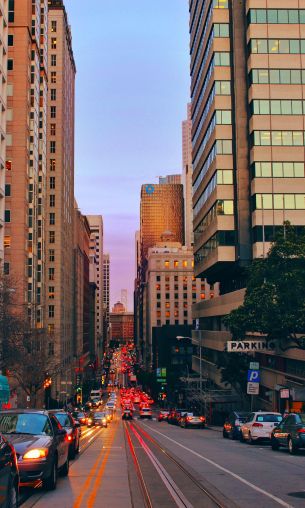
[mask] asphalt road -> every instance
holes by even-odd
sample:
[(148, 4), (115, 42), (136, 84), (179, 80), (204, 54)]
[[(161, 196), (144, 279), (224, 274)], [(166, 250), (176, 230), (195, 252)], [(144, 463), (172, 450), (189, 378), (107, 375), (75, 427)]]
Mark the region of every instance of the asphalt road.
[(141, 421), (136, 413), (132, 421), (122, 422), (119, 409), (116, 418), (107, 429), (83, 429), (81, 454), (71, 465), (69, 477), (60, 479), (56, 491), (48, 493), (41, 490), (21, 492), (24, 500), (22, 508), (47, 508), (57, 506), (61, 508), (94, 508), (108, 506), (112, 508), (173, 507), (200, 507), (211, 508), (218, 507), (229, 508), (240, 507), (245, 508), (301, 507), (305, 507), (305, 453), (301, 452), (295, 456), (290, 456), (285, 449), (274, 453), (268, 445), (258, 445), (252, 446), (235, 441), (224, 440), (220, 431), (213, 429), (185, 429), (152, 420)]

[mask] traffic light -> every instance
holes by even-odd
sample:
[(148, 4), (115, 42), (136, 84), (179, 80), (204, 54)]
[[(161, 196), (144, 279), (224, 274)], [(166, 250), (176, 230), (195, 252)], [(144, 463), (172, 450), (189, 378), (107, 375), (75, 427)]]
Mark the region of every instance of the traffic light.
[(76, 400), (77, 404), (81, 404), (82, 402), (82, 389), (81, 387), (77, 387), (76, 390)]

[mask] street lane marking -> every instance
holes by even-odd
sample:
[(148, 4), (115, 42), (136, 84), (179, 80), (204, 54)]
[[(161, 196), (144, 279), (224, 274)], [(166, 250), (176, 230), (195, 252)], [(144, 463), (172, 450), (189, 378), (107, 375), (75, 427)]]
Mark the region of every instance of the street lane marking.
[[(94, 482), (87, 504), (87, 508), (93, 508), (98, 489), (100, 486), (102, 478), (103, 477), (108, 458), (112, 449), (112, 445), (114, 441), (117, 432), (118, 426), (118, 422), (115, 427), (114, 432), (111, 438), (108, 449), (107, 450), (99, 467), (98, 473)], [(101, 449), (105, 449), (104, 447)]]
[(130, 428), (136, 437), (152, 463), (164, 484), (170, 493), (176, 504), (180, 508), (193, 508), (193, 506), (186, 498), (182, 492), (172, 478), (159, 461), (151, 450), (146, 444), (143, 439), (136, 430), (134, 426), (130, 423)]
[(256, 491), (268, 497), (276, 502), (280, 505), (286, 508), (293, 508), (293, 506), (285, 502), (281, 499), (253, 484), (242, 477), (224, 467), (208, 458), (183, 445), (177, 441), (154, 429), (148, 425), (142, 422), (142, 426), (143, 425), (152, 431), (162, 436), (177, 445), (189, 452), (198, 457), (222, 471), (233, 477), (242, 483), (246, 485)]

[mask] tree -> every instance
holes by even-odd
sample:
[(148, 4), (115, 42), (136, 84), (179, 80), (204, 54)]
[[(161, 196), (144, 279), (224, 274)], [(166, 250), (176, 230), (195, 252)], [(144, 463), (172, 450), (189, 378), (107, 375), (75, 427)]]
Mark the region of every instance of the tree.
[(0, 334), (1, 356), (1, 368), (3, 372), (14, 378), (26, 395), (30, 397), (30, 402), (32, 407), (36, 406), (38, 393), (43, 389), (46, 377), (50, 378), (59, 372), (59, 364), (54, 353), (53, 347), (48, 346), (52, 343), (52, 339), (46, 331), (41, 329), (34, 329), (30, 327), (28, 320), (24, 313), (23, 309), (16, 311), (17, 307), (15, 299), (16, 290), (14, 283), (10, 277), (4, 275), (0, 275)]
[(282, 351), (293, 348), (305, 349), (305, 237), (304, 233), (297, 234), (296, 228), (292, 226), (289, 222), (285, 222), (282, 230), (276, 237), (265, 259), (257, 259), (253, 261), (248, 270), (248, 281), (243, 305), (231, 312), (224, 320), (234, 339), (244, 339), (246, 334), (257, 333), (261, 334), (268, 340), (273, 340)]

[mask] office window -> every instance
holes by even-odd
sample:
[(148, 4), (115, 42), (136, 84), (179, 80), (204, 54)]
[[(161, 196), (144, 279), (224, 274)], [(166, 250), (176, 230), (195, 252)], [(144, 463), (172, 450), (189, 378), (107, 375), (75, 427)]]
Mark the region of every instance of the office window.
[(55, 306), (53, 305), (49, 305), (48, 308), (48, 314), (49, 318), (54, 318), (55, 314)]
[(157, 311), (156, 314), (157, 318), (160, 318), (161, 316), (161, 311)]
[(157, 302), (156, 305), (157, 308), (160, 308), (161, 306), (161, 302)]
[(168, 293), (165, 294), (165, 299), (170, 299), (170, 294)]
[(161, 278), (158, 274), (156, 277), (156, 281), (159, 282), (160, 282)]
[(54, 101), (56, 100), (56, 89), (51, 89), (51, 100)]
[(56, 141), (50, 141), (50, 153), (56, 153)]
[(174, 267), (177, 268), (179, 267), (179, 261), (178, 260), (174, 260)]
[(170, 311), (166, 311), (165, 313), (165, 317), (168, 318), (170, 318)]
[(55, 231), (49, 231), (49, 242), (50, 244), (54, 244), (55, 242)]
[(178, 282), (178, 277), (176, 274), (174, 277), (174, 281), (177, 282)]
[(51, 71), (51, 82), (52, 84), (56, 84), (57, 80), (57, 76), (56, 71)]
[(7, 62), (7, 69), (8, 71), (12, 71), (14, 67), (14, 64), (13, 59), (8, 59)]
[(56, 124), (52, 123), (50, 125), (50, 134), (55, 136), (56, 134)]
[(11, 245), (11, 237), (9, 235), (5, 235), (7, 236), (4, 236), (4, 248), (9, 248)]
[(11, 221), (11, 211), (7, 209), (5, 211), (5, 223), (10, 223)]
[(56, 106), (51, 106), (50, 110), (50, 114), (51, 118), (54, 118), (52, 119), (56, 118)]
[(51, 49), (56, 49), (57, 43), (57, 39), (54, 37), (52, 37), (51, 40)]
[(165, 304), (165, 308), (169, 309), (170, 307), (170, 302), (166, 302)]
[(55, 195), (51, 194), (49, 197), (49, 206), (51, 207), (55, 207)]
[(48, 293), (49, 300), (50, 299), (54, 299), (55, 297), (55, 290), (54, 286), (49, 286)]
[(55, 268), (51, 267), (50, 269), (49, 267), (49, 279), (50, 281), (54, 281), (55, 279)]
[(179, 294), (177, 293), (175, 293), (174, 296), (175, 299), (179, 299)]
[(8, 34), (8, 46), (13, 46), (14, 44), (14, 35), (10, 34)]
[(50, 171), (55, 171), (56, 167), (56, 160), (54, 159), (50, 159), (50, 165), (49, 167)]
[(8, 5), (8, 21), (10, 22), (14, 22), (14, 15), (15, 1), (13, 0), (9, 0)]
[(56, 54), (52, 54), (51, 57), (51, 66), (56, 66), (57, 62)]
[(54, 191), (55, 187), (55, 178), (56, 177), (52, 176), (50, 178), (50, 189), (53, 189)]
[(164, 266), (165, 268), (169, 268), (170, 266), (170, 262), (171, 261), (168, 260), (164, 261)]
[(156, 284), (156, 291), (160, 291), (161, 289), (161, 285), (160, 284)]
[(10, 263), (8, 262), (4, 262), (4, 273), (5, 275), (9, 275), (10, 271)]
[(57, 30), (57, 22), (56, 20), (52, 20), (51, 23), (51, 32), (55, 33)]
[(165, 287), (165, 291), (170, 291), (170, 284), (166, 284)]
[(187, 268), (188, 264), (187, 260), (183, 260), (183, 268)]
[[(49, 214), (49, 225), (55, 225), (55, 213), (53, 212)], [(54, 239), (55, 241), (55, 238)]]
[(179, 287), (178, 284), (175, 284), (174, 286), (174, 290), (177, 291), (178, 291)]
[(7, 197), (11, 196), (11, 185), (9, 184), (5, 184), (5, 196)]

